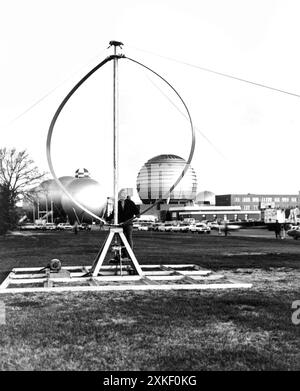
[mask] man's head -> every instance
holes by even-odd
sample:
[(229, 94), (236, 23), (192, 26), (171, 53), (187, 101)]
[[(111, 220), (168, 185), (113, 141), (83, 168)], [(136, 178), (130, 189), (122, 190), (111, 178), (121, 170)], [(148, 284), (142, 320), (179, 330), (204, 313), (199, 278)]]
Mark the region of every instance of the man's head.
[(118, 196), (119, 200), (123, 201), (124, 200), (127, 198), (127, 193), (125, 189), (121, 189), (123, 190), (120, 190)]

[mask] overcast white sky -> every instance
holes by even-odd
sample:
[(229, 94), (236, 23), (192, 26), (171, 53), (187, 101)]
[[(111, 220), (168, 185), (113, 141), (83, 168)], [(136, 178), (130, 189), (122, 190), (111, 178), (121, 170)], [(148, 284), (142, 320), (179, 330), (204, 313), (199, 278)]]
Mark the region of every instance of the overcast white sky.
[[(198, 176), (198, 191), (210, 190), (218, 194), (233, 192), (297, 193), (300, 189), (298, 178), (299, 158), (300, 98), (261, 88), (206, 72), (155, 56), (140, 49), (296, 93), (300, 94), (300, 58), (299, 49), (300, 27), (300, 3), (296, 0), (151, 0), (102, 1), (90, 0), (0, 0), (0, 146), (14, 146), (20, 149), (26, 148), (41, 170), (48, 170), (45, 148), (49, 124), (60, 102), (76, 82), (91, 68), (113, 51), (106, 49), (110, 40), (124, 41), (123, 53), (148, 65), (167, 79), (178, 91), (189, 107), (195, 126), (212, 142), (214, 149), (197, 130), (196, 149), (192, 165)], [(120, 60), (120, 187), (134, 187), (139, 169), (150, 158), (161, 153), (173, 153), (187, 159), (191, 141), (189, 124), (159, 90), (154, 86), (153, 81), (182, 110), (180, 103), (173, 93), (157, 80), (127, 60)], [(78, 167), (87, 167), (94, 178), (104, 186), (108, 194), (112, 194), (112, 62), (104, 67), (80, 89), (67, 105), (58, 121), (53, 138), (53, 161), (58, 175), (73, 175)], [(54, 92), (17, 120), (9, 123), (55, 87)]]

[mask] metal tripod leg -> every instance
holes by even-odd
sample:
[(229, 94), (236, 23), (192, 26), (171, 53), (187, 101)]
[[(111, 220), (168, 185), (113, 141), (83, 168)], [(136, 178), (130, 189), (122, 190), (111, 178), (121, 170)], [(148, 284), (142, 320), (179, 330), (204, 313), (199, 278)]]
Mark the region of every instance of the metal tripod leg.
[(109, 234), (103, 247), (102, 246), (102, 251), (98, 253), (97, 257), (95, 260), (91, 270), (92, 270), (92, 276), (95, 277), (97, 276), (103, 263), (103, 262), (108, 251), (112, 240), (115, 234), (113, 231), (114, 230), (110, 230)]
[(112, 241), (115, 235), (119, 235), (122, 243), (122, 241), (130, 257), (137, 272), (139, 276), (143, 277), (143, 273), (141, 268), (128, 242), (123, 232), (123, 228), (111, 228), (108, 236), (104, 245), (97, 255), (97, 256), (95, 260), (91, 269), (92, 276), (95, 277), (98, 275), (104, 260), (109, 249)]
[(109, 239), (106, 239), (105, 243), (104, 241), (101, 247), (96, 256), (95, 260), (94, 260), (91, 268), (89, 272), (90, 274), (93, 271), (96, 265), (97, 264), (102, 253), (107, 240)]
[(129, 244), (122, 230), (120, 233), (119, 231), (119, 233), (121, 240), (125, 246), (126, 249), (135, 267), (138, 274), (142, 277), (143, 275), (142, 269), (141, 268), (132, 250), (132, 249)]

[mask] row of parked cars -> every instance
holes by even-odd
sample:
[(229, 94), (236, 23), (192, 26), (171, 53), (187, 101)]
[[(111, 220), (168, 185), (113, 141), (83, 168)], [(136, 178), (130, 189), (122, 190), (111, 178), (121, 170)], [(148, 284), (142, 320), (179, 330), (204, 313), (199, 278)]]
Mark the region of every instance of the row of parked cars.
[[(21, 230), (44, 230), (42, 231), (51, 230), (49, 231), (56, 230), (60, 231), (73, 230), (74, 226), (68, 223), (61, 223), (57, 224), (53, 223), (38, 224), (30, 223), (25, 223), (27, 224), (20, 225), (19, 228)], [(91, 226), (87, 224), (83, 223), (77, 225), (77, 229), (80, 230), (91, 230)]]
[(141, 231), (149, 231), (170, 232), (182, 232), (203, 233), (210, 234), (212, 227), (208, 224), (201, 222), (193, 224), (187, 223), (182, 223), (166, 222), (164, 223), (150, 223), (152, 224), (146, 223), (143, 224), (139, 223), (135, 223), (133, 226), (134, 229)]

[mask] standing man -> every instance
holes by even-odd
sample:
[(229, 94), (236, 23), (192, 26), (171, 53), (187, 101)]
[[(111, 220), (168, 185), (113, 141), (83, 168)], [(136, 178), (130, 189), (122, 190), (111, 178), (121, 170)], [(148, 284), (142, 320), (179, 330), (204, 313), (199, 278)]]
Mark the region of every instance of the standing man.
[(276, 220), (275, 225), (275, 233), (276, 239), (281, 238), (281, 224), (277, 221), (279, 220)]
[(78, 233), (78, 223), (76, 219), (73, 226), (74, 232), (74, 234), (77, 235)]
[[(130, 198), (125, 189), (123, 189), (119, 192), (118, 199), (119, 199), (118, 204), (118, 223), (122, 226), (124, 234), (131, 248), (133, 248), (133, 240), (132, 236), (133, 228), (133, 221), (132, 221), (134, 217), (139, 217), (140, 214), (139, 209), (136, 205)], [(112, 220), (114, 215), (114, 211), (107, 219)]]
[(228, 234), (229, 229), (227, 221), (225, 221), (224, 224), (224, 235), (227, 236)]
[(218, 224), (218, 235), (221, 235), (222, 233), (221, 227), (221, 223), (219, 219)]

